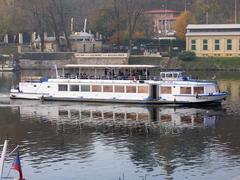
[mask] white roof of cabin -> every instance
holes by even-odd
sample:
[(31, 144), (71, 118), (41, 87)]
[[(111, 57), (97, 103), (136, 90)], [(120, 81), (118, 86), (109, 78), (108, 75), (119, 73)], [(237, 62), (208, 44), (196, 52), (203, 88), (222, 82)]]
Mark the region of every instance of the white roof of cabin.
[(113, 65), (95, 65), (79, 64), (68, 64), (63, 67), (68, 68), (155, 68), (159, 66), (151, 65), (115, 65), (117, 64)]
[(86, 38), (93, 39), (94, 37), (94, 35), (92, 34), (90, 34), (86, 32), (75, 32), (75, 33), (70, 35), (69, 38), (70, 39), (88, 39)]

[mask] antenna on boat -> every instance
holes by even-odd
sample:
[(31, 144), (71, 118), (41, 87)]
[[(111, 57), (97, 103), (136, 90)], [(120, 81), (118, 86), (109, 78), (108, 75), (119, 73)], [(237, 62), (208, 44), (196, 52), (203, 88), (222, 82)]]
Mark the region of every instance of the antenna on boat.
[(73, 30), (74, 20), (72, 16), (71, 21), (71, 32), (73, 35)]
[(57, 64), (54, 65), (56, 76), (56, 78), (59, 78), (58, 67), (57, 69)]
[(87, 29), (86, 25), (87, 27), (87, 17), (84, 22), (84, 32), (86, 32), (86, 27)]

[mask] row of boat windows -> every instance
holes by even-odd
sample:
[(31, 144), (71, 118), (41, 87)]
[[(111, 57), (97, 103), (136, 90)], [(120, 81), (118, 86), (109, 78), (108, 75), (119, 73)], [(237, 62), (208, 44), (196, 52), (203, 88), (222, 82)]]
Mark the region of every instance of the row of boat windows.
[[(172, 87), (170, 86), (163, 86), (162, 88), (161, 86), (160, 93), (163, 94), (172, 94)], [(180, 87), (180, 94), (192, 94), (192, 88), (190, 87)], [(204, 94), (204, 87), (193, 87), (193, 94)]]
[(114, 93), (112, 92), (119, 93), (142, 93), (147, 94), (149, 93), (149, 89), (148, 86), (128, 86), (114, 85), (116, 86), (110, 85), (68, 85), (70, 86), (63, 84), (59, 84), (58, 87), (58, 91), (65, 91), (80, 92), (78, 91), (85, 92), (99, 92)]
[[(112, 92), (119, 93), (142, 93), (147, 94), (149, 93), (149, 89), (148, 86), (128, 86), (114, 85), (116, 86), (110, 85), (69, 85), (61, 84), (59, 85), (58, 86), (58, 91), (63, 91), (80, 92), (78, 91), (85, 92), (99, 92), (114, 93)], [(193, 90), (193, 94), (204, 94), (204, 87), (180, 87), (180, 94), (192, 94), (192, 92)], [(162, 86), (160, 89), (160, 94), (172, 94), (172, 87), (170, 86)]]

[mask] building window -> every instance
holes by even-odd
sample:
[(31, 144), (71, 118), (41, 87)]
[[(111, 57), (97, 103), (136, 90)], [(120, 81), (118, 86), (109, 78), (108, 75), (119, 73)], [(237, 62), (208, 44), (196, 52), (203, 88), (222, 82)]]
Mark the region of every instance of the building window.
[(196, 50), (196, 40), (191, 40), (191, 50), (194, 51)]
[(75, 91), (75, 92), (79, 91), (79, 85), (70, 85), (70, 91)]
[(220, 50), (220, 40), (215, 40), (215, 50)]
[(227, 50), (232, 50), (232, 41), (233, 40), (229, 39), (227, 41)]
[(180, 87), (180, 94), (192, 94), (191, 89), (191, 87)]
[(203, 50), (208, 50), (208, 40), (203, 40)]
[(68, 91), (68, 85), (64, 85), (60, 84), (58, 86), (58, 90), (61, 91)]
[(160, 93), (163, 94), (172, 94), (172, 87), (166, 87), (168, 86), (163, 87), (163, 85), (160, 89)]

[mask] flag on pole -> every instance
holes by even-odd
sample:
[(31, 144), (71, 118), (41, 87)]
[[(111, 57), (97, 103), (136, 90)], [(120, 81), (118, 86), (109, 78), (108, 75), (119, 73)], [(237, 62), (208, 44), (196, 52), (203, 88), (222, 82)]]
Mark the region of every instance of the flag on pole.
[(13, 169), (14, 169), (19, 172), (19, 180), (23, 180), (23, 176), (21, 166), (19, 152), (18, 148), (17, 151), (17, 153), (13, 163), (12, 165)]

